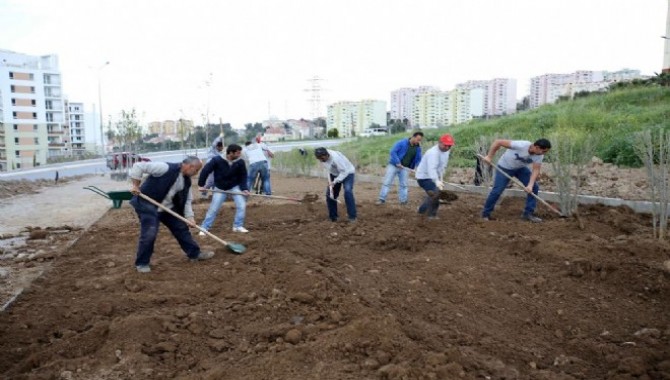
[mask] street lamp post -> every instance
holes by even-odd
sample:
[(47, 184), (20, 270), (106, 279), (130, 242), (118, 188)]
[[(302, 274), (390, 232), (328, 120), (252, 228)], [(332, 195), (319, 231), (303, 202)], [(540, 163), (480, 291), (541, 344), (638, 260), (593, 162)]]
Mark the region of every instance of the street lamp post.
[(100, 129), (101, 137), (100, 135), (101, 147), (101, 152), (104, 157), (105, 151), (104, 135), (103, 126), (103, 114), (102, 110), (101, 89), (101, 71), (111, 62), (107, 61), (98, 68), (97, 78), (98, 80), (99, 114)]

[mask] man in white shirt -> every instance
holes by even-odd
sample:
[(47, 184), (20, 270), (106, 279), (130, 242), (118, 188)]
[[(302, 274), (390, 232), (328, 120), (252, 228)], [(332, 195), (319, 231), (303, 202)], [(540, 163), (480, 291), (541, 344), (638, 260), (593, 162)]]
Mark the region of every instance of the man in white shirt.
[(444, 134), (438, 139), (438, 144), (429, 149), (422, 158), (416, 170), (415, 176), (420, 187), (425, 190), (427, 194), (423, 203), (418, 209), (418, 213), (427, 215), (429, 219), (437, 219), (437, 213), (439, 206), (439, 199), (440, 191), (444, 189), (443, 176), (448, 164), (451, 147), (455, 145), (453, 137), (449, 134)]
[(245, 147), (243, 153), (249, 165), (248, 184), (248, 189), (253, 189), (254, 182), (259, 172), (262, 185), (263, 193), (266, 195), (271, 195), (270, 170), (268, 159), (274, 157), (273, 153), (266, 144), (261, 142), (261, 137), (260, 135), (255, 138), (253, 143)]
[[(539, 223), (543, 220), (533, 215), (536, 205), (536, 198), (529, 193), (537, 195), (539, 191), (536, 181), (539, 176), (542, 162), (545, 154), (551, 149), (551, 143), (546, 139), (539, 139), (533, 143), (529, 141), (515, 140), (495, 140), (486, 156), (482, 159), (490, 165), (497, 151), (502, 147), (508, 148), (498, 161), (497, 167), (512, 177), (516, 177), (525, 185), (524, 189), (528, 194), (522, 219), (535, 223)], [(496, 172), (492, 189), (485, 203), (482, 215), (483, 220), (489, 220), (497, 201), (509, 183), (509, 178), (500, 173)], [(531, 164), (532, 172), (527, 166)]]
[(336, 222), (338, 218), (337, 201), (341, 188), (344, 187), (344, 196), (349, 222), (355, 222), (357, 217), (357, 211), (353, 191), (355, 171), (354, 165), (340, 152), (321, 147), (315, 149), (315, 155), (317, 159), (323, 163), (324, 167), (328, 170), (329, 180), (329, 186), (326, 191), (326, 197), (330, 220)]

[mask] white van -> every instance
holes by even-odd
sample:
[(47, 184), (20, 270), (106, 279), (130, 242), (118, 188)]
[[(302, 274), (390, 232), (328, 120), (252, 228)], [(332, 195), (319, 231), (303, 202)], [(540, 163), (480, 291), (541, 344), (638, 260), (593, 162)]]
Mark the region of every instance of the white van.
[(360, 135), (361, 137), (382, 136), (386, 135), (388, 131), (384, 128), (368, 128), (363, 131)]

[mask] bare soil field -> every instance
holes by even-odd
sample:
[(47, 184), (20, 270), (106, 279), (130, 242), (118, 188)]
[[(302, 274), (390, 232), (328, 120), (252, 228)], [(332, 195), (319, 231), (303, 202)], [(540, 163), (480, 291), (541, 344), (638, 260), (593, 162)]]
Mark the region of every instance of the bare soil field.
[[(129, 205), (110, 210), (87, 231), (71, 231), (78, 236), (58, 253), (46, 258), (51, 266), (0, 317), (0, 379), (588, 379), (670, 379), (670, 270), (663, 265), (670, 257), (670, 245), (652, 239), (650, 218), (624, 208), (584, 207), (580, 212), (585, 230), (573, 219), (558, 219), (541, 207), (537, 211), (546, 223), (532, 224), (519, 220), (524, 199), (504, 197), (495, 212), (496, 221), (482, 222), (478, 217), (484, 198), (469, 194), (441, 207), (438, 220), (428, 221), (415, 213), (422, 196), (420, 189), (410, 189), (411, 206), (398, 207), (395, 190), (385, 206), (374, 206), (379, 186), (360, 182), (354, 187), (360, 214), (358, 223), (329, 222), (323, 197), (324, 179), (273, 176), (274, 193), (300, 198), (308, 192), (318, 192), (321, 199), (314, 206), (256, 199), (249, 202), (246, 225), (250, 234), (231, 233), (233, 206), (227, 202), (211, 231), (224, 239), (246, 244), (248, 252), (234, 256), (214, 240), (197, 237), (204, 247), (218, 253), (211, 261), (189, 263), (168, 231), (161, 227), (150, 274), (138, 274), (132, 265), (139, 231), (138, 219)], [(195, 204), (196, 219), (202, 221), (209, 201)]]

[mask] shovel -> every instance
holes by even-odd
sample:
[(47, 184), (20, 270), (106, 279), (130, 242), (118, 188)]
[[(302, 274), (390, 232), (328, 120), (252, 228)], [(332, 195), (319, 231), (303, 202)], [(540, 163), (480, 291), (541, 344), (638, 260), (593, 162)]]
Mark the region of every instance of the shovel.
[[(527, 194), (532, 196), (558, 215), (562, 218), (568, 218), (563, 213), (535, 194), (531, 192)], [(495, 164), (491, 162), (490, 165), (494, 167), (497, 171), (516, 184), (524, 189), (526, 186), (520, 181), (516, 178), (511, 176), (504, 171)], [(482, 159), (484, 158), (481, 154), (477, 154), (478, 157)]]
[[(242, 254), (246, 251), (246, 247), (240, 243), (227, 242), (212, 234), (203, 228), (196, 225), (195, 227), (210, 237), (223, 244), (227, 248), (234, 253), (238, 254)], [(152, 204), (169, 213), (175, 217), (189, 225), (190, 223), (187, 219), (178, 214), (172, 210), (164, 206), (160, 203), (142, 193), (139, 193), (138, 196)]]
[[(256, 196), (268, 198), (275, 199), (287, 200), (297, 202), (313, 202), (318, 199), (318, 195), (306, 195), (301, 199), (289, 197), (273, 195), (269, 195), (261, 194), (250, 193), (249, 196)], [(214, 189), (208, 189), (207, 191), (223, 193), (234, 195), (246, 195), (245, 193), (239, 192), (222, 190)]]

